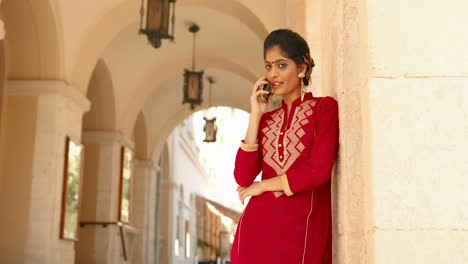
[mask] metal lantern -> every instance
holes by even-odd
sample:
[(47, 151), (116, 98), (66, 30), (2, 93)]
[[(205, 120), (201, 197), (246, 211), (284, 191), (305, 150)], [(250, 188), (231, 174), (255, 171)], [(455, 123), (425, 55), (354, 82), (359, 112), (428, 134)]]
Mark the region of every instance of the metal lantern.
[(184, 86), (183, 88), (184, 92), (184, 96), (183, 103), (189, 103), (191, 106), (192, 111), (195, 105), (201, 105), (202, 101), (203, 80), (203, 76), (204, 70), (198, 71), (195, 70), (195, 35), (199, 30), (199, 25), (193, 24), (188, 30), (193, 33), (193, 47), (192, 66), (192, 70), (185, 69), (184, 76)]
[(184, 76), (184, 98), (183, 103), (188, 103), (191, 105), (191, 109), (193, 110), (195, 105), (201, 105), (202, 101), (202, 90), (203, 71), (193, 71), (185, 69)]
[[(215, 142), (216, 140), (217, 130), (217, 126), (215, 122), (216, 121), (216, 117), (209, 118), (208, 115), (203, 119), (205, 120), (205, 124), (204, 128), (205, 136), (204, 142)], [(209, 88), (209, 110), (211, 107), (212, 88), (212, 84), (215, 82), (213, 78), (214, 77), (208, 76), (207, 79), (210, 85)]]
[(215, 117), (211, 119), (207, 119), (205, 116), (204, 119), (206, 121), (204, 127), (205, 137), (204, 142), (215, 142), (216, 140), (217, 130), (217, 126), (215, 122), (216, 121), (216, 117)]
[[(140, 34), (145, 34), (147, 37), (151, 45), (155, 48), (159, 48), (161, 45), (161, 39), (170, 39), (172, 42), (174, 39), (175, 7), (175, 0), (147, 0), (146, 24), (146, 28), (143, 28), (143, 21), (145, 16), (144, 3), (145, 0), (142, 0), (141, 8), (140, 13), (141, 17), (140, 22)], [(171, 22), (171, 35), (169, 32), (169, 26)], [(172, 10), (172, 16), (170, 22), (170, 14)]]

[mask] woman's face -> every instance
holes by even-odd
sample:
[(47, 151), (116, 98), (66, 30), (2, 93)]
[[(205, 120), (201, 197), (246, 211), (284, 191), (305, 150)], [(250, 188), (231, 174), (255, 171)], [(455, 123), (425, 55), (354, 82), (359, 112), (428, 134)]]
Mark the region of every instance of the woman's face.
[(273, 90), (274, 95), (283, 96), (294, 93), (300, 92), (300, 87), (301, 85), (300, 80), (298, 77), (299, 73), (305, 72), (305, 65), (301, 64), (298, 66), (293, 60), (289, 58), (284, 56), (282, 50), (278, 46), (274, 46), (267, 50), (265, 57), (265, 65), (267, 80), (272, 84)]

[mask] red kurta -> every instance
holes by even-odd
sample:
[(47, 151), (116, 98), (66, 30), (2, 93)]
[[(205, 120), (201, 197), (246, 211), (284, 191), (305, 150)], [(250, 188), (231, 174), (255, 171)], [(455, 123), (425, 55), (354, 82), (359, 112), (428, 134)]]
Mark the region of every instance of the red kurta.
[(332, 260), (331, 189), (331, 174), (337, 154), (339, 130), (338, 125), (338, 106), (336, 100), (331, 97), (313, 97), (312, 93), (306, 93), (302, 103), (300, 97), (292, 103), (290, 114), (287, 113), (287, 107), (283, 101), (281, 107), (273, 111), (263, 114), (260, 123), (257, 141), (259, 147), (242, 145), (239, 149), (236, 157), (234, 175), (238, 184), (243, 187), (248, 187), (254, 180), (262, 170), (262, 180), (282, 175), (285, 192), (267, 192), (251, 198), (242, 215), (238, 224), (231, 255), (231, 264), (330, 264)]

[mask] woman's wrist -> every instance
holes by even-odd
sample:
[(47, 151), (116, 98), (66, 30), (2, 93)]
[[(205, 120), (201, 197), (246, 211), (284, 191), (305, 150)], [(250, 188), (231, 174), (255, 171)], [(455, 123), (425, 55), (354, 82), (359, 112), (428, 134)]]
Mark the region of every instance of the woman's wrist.
[(282, 191), (284, 190), (282, 182), (280, 176), (275, 177), (271, 178), (264, 180), (263, 179), (260, 183), (260, 188), (263, 192), (274, 191)]
[(265, 180), (259, 182), (259, 187), (262, 192), (266, 192), (268, 191), (267, 182), (266, 184)]
[(261, 113), (250, 113), (250, 120), (255, 121), (260, 121), (261, 118), (263, 114)]

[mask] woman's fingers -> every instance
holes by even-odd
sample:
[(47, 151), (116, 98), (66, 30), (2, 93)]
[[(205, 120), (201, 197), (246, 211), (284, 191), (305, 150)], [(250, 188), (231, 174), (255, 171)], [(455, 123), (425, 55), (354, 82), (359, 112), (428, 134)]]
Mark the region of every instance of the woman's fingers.
[(266, 84), (269, 82), (266, 79), (266, 77), (263, 77), (257, 81), (254, 85), (253, 88), (253, 92), (257, 91), (258, 90), (262, 90), (260, 89), (262, 85)]
[(249, 196), (251, 196), (248, 191), (246, 187), (245, 189), (244, 189), (240, 192), (241, 196), (241, 199), (243, 205), (245, 199)]
[(263, 94), (268, 94), (271, 92), (263, 90), (259, 90), (254, 93), (257, 95), (257, 96)]
[(239, 201), (240, 200), (243, 205), (244, 203), (244, 196), (243, 194), (245, 193), (245, 189), (247, 188), (239, 186), (238, 185), (237, 189), (239, 197)]
[(257, 91), (255, 93), (255, 97), (257, 98), (262, 95), (266, 94), (270, 94), (270, 92), (262, 90)]

